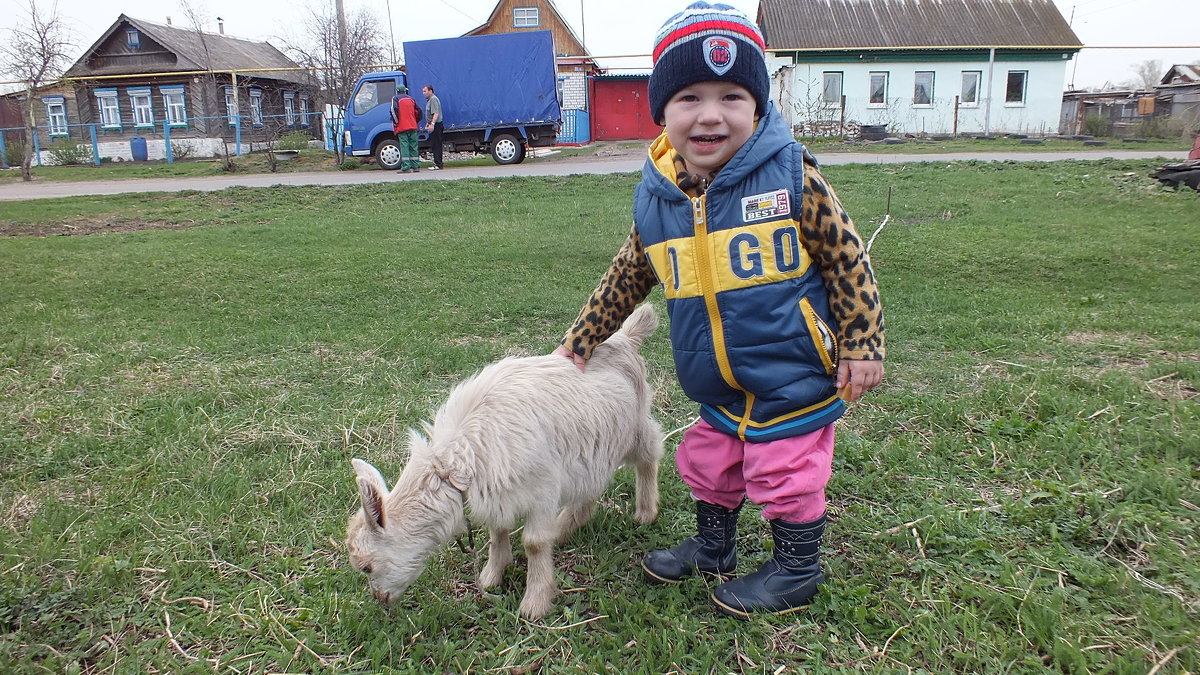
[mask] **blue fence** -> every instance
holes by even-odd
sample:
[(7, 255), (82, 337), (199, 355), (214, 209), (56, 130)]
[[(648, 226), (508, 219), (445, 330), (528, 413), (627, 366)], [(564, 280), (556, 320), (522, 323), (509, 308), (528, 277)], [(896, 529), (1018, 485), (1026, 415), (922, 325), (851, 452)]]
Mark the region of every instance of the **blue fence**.
[[(249, 142), (243, 140), (243, 115), (236, 115), (230, 122), (228, 116), (206, 117), (190, 117), (185, 125), (173, 125), (164, 120), (154, 122), (153, 126), (134, 127), (131, 133), (123, 129), (107, 129), (96, 123), (65, 125), (67, 133), (51, 133), (48, 125), (36, 127), (32, 141), (36, 166), (42, 166), (41, 156), (43, 137), (49, 138), (51, 142), (62, 138), (74, 143), (90, 143), (92, 155), (92, 165), (101, 165), (101, 145), (128, 141), (131, 157), (134, 153), (135, 139), (145, 143), (144, 134), (152, 134), (163, 142), (164, 159), (169, 163), (174, 163), (175, 159), (172, 143), (172, 134), (176, 134), (176, 142), (192, 140), (193, 136), (180, 136), (179, 132), (198, 121), (213, 120), (227, 122), (233, 130), (233, 145), (235, 157), (243, 155), (243, 144)], [(286, 114), (261, 116), (262, 122), (249, 125), (247, 135), (266, 130), (268, 124), (285, 132), (296, 131), (311, 131), (319, 121), (319, 113), (312, 112), (305, 114), (293, 114), (294, 124), (287, 124)], [(23, 134), (27, 130), (23, 127), (0, 128), (0, 168), (11, 168), (7, 160), (6, 132), (17, 132)]]
[(590, 119), (588, 111), (576, 109), (565, 109), (561, 111), (563, 115), (562, 125), (557, 137), (557, 143), (562, 144), (584, 144), (590, 142)]

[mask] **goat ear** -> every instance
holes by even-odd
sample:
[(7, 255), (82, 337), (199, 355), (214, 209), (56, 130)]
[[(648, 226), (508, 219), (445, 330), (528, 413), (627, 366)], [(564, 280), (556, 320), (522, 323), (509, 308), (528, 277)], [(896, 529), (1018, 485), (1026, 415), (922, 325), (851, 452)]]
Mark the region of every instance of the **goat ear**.
[(373, 529), (383, 529), (385, 525), (384, 504), (384, 496), (387, 492), (387, 486), (381, 473), (374, 467), (366, 461), (356, 458), (351, 461), (356, 474), (356, 483), (358, 487), (362, 506), (369, 527)]
[[(428, 449), (429, 443), (428, 437), (416, 429), (409, 427), (408, 433), (409, 460), (411, 461), (414, 457), (423, 456)], [(427, 435), (431, 428), (424, 422)]]

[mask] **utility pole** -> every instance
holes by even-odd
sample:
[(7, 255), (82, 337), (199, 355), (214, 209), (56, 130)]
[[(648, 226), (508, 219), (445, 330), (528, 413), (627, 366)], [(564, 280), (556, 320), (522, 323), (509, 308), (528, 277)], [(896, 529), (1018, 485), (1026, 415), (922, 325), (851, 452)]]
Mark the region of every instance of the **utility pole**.
[(386, 3), (390, 41), (391, 55), (391, 63), (394, 68), (398, 66), (395, 43), (394, 26), (390, 6), (390, 0), (387, 0)]
[(343, 85), (349, 81), (349, 74), (346, 61), (347, 57), (347, 35), (344, 0), (336, 0), (337, 20), (338, 52), (337, 58), (338, 58), (339, 71)]

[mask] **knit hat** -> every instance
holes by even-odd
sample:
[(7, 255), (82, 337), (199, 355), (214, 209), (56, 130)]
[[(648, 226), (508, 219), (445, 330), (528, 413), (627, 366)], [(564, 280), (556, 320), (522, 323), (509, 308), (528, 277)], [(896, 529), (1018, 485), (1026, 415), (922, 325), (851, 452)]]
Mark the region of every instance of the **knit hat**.
[(407, 87), (402, 84), (398, 84), (396, 90), (398, 94), (406, 94), (407, 92)]
[(747, 89), (756, 101), (758, 115), (763, 115), (769, 96), (769, 81), (765, 60), (765, 41), (757, 26), (737, 9), (721, 3), (713, 4), (700, 0), (692, 4), (666, 21), (657, 33), (653, 54), (653, 68), (648, 87), (650, 107), (654, 121), (662, 125), (664, 107), (672, 96), (680, 90), (693, 84), (709, 81), (733, 82)]

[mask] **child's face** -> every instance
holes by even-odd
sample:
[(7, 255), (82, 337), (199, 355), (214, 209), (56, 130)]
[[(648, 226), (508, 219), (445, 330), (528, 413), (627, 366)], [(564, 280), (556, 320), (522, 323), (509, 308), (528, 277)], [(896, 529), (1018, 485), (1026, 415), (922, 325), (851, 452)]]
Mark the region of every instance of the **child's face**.
[(717, 170), (729, 160), (751, 136), (754, 128), (756, 103), (750, 92), (742, 86), (730, 82), (710, 81), (689, 85), (673, 95), (664, 108), (665, 128), (671, 144), (681, 156), (690, 172), (703, 174)]

